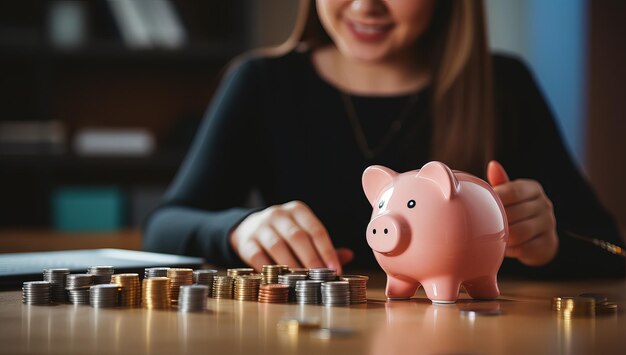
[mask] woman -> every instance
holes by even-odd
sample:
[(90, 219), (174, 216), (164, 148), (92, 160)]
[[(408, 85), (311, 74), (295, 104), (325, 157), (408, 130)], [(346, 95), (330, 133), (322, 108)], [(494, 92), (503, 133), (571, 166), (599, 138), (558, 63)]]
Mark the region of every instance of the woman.
[[(268, 53), (245, 57), (232, 66), (211, 106), (179, 174), (145, 228), (145, 248), (155, 251), (202, 255), (210, 262), (224, 266), (245, 263), (259, 269), (264, 264), (278, 263), (298, 267), (328, 266), (340, 270), (346, 262), (359, 269), (377, 267), (363, 234), (372, 210), (361, 191), (360, 176), (367, 165), (380, 164), (401, 172), (416, 169), (431, 160), (440, 160), (455, 169), (468, 171), (489, 180), (505, 204), (511, 230), (503, 272), (547, 276), (624, 275), (624, 260), (557, 232), (557, 228), (597, 236), (618, 244), (619, 236), (614, 225), (572, 163), (563, 146), (551, 114), (528, 71), (517, 60), (488, 54), (481, 1), (320, 0), (304, 7), (292, 36), (284, 45)], [(264, 201), (264, 209), (242, 208), (251, 190), (258, 189)]]

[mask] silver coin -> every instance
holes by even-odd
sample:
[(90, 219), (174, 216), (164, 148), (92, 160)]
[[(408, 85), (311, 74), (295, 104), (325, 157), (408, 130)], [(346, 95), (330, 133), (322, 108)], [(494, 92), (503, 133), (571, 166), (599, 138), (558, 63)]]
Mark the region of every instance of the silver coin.
[(152, 267), (150, 268), (145, 268), (144, 273), (144, 278), (159, 277), (167, 277), (167, 271), (171, 268), (167, 267)]
[(179, 297), (178, 302), (178, 307), (179, 311), (184, 312), (200, 312), (206, 310), (207, 299), (208, 295), (209, 287), (205, 285), (199, 285), (195, 284), (193, 285), (184, 285), (180, 287)]

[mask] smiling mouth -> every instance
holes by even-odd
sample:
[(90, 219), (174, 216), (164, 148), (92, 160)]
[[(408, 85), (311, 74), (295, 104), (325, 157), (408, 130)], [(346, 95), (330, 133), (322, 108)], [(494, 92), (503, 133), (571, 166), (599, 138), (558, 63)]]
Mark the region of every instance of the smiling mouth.
[(387, 31), (390, 27), (390, 25), (366, 25), (358, 23), (351, 23), (355, 31), (356, 31), (367, 34), (372, 34), (381, 33)]
[(348, 27), (356, 38), (360, 40), (367, 41), (378, 41), (384, 39), (393, 27), (393, 24), (386, 24), (382, 25), (376, 24), (365, 24), (351, 21), (347, 21)]

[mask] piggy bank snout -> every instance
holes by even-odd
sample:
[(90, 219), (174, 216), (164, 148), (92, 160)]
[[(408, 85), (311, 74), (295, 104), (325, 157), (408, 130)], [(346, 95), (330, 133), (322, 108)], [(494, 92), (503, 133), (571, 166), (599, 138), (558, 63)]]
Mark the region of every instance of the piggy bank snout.
[(405, 244), (410, 234), (408, 230), (408, 224), (405, 222), (403, 217), (391, 214), (387, 214), (373, 218), (368, 225), (366, 235), (369, 246), (375, 251), (381, 253), (390, 253), (400, 251)]

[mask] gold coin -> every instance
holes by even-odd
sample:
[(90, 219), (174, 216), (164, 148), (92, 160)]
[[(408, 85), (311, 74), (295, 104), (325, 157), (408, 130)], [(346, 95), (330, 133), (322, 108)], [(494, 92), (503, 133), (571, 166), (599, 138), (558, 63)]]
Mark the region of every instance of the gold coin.
[(189, 268), (171, 268), (167, 270), (168, 277), (170, 280), (170, 295), (172, 304), (177, 304), (180, 290), (180, 286), (185, 285), (189, 285), (193, 284), (193, 270)]
[(582, 316), (595, 316), (596, 302), (594, 298), (586, 297), (554, 297), (552, 300), (552, 309), (564, 318), (568, 318)]
[(319, 329), (321, 326), (319, 320), (315, 319), (283, 319), (278, 322), (277, 325), (278, 330), (286, 332), (290, 334), (296, 334), (301, 331), (305, 331)]
[(143, 307), (150, 309), (169, 309), (171, 304), (170, 287), (170, 279), (166, 277), (154, 277), (152, 278), (145, 278), (142, 285), (143, 303)]
[(111, 276), (111, 283), (121, 285), (121, 290), (119, 293), (119, 302), (120, 306), (125, 307), (137, 307), (141, 305), (141, 287), (138, 274), (136, 273), (126, 273), (124, 274), (115, 274)]

